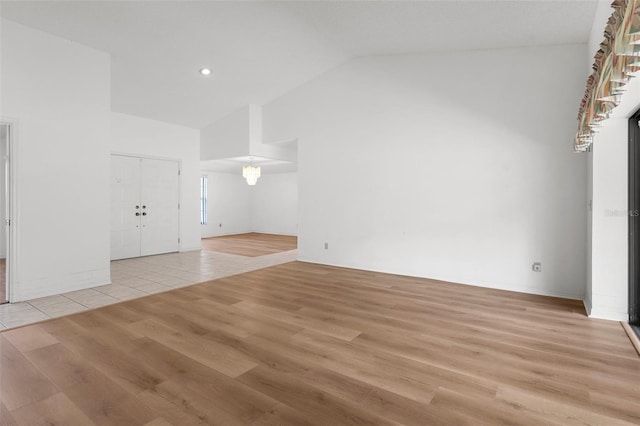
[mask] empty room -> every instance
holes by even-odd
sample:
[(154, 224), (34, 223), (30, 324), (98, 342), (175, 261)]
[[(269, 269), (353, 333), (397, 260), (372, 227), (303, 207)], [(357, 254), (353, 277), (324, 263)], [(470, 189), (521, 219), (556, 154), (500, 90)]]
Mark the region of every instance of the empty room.
[(158, 426), (221, 425), (640, 425), (640, 50), (640, 0), (246, 1), (181, 0), (117, 1), (0, 1), (0, 425)]

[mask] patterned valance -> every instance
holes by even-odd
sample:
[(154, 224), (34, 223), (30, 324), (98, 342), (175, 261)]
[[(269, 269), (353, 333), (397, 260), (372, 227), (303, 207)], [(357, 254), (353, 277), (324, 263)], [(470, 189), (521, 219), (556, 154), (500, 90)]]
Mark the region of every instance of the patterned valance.
[(574, 146), (575, 151), (585, 151), (592, 144), (594, 135), (602, 125), (603, 121), (608, 118), (612, 110), (619, 104), (621, 96), (632, 74), (640, 69), (640, 0), (615, 0), (612, 4), (613, 12), (607, 23), (604, 33), (605, 37), (594, 59), (593, 70), (587, 81), (585, 94), (581, 102), (578, 117), (579, 124)]

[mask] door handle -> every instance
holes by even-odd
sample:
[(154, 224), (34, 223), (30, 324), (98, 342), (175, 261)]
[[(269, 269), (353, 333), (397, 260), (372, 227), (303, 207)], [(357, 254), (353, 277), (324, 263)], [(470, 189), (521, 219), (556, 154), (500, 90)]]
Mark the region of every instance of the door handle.
[(143, 211), (142, 216), (146, 216), (147, 214), (148, 213), (144, 212)]
[(140, 212), (136, 212), (135, 214), (136, 216), (140, 216)]

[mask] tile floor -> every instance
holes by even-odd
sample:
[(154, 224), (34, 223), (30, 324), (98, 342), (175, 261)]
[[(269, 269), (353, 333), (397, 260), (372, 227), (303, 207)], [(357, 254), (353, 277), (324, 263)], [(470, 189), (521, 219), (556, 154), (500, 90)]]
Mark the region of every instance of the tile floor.
[(297, 250), (282, 252), (256, 257), (251, 257), (203, 250), (201, 251), (169, 254), (115, 261), (111, 261), (111, 276), (112, 284), (23, 302), (0, 305), (0, 330), (15, 327), (111, 304), (198, 283), (280, 264), (296, 260)]

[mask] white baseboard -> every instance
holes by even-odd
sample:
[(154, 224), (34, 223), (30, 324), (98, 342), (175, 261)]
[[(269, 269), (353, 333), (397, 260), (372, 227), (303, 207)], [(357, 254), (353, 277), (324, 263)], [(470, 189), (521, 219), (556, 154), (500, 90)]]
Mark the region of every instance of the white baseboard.
[(603, 319), (607, 320), (629, 322), (629, 317), (628, 313), (624, 312), (594, 307), (592, 307), (589, 314), (589, 318)]
[(179, 251), (180, 252), (201, 251), (200, 250), (203, 248), (200, 246), (192, 246), (188, 247), (181, 247)]
[(103, 285), (111, 284), (110, 273), (110, 267), (104, 269), (88, 271), (73, 274), (47, 278), (17, 282), (12, 284), (11, 298), (10, 302), (13, 303), (80, 290), (86, 289)]
[(592, 306), (590, 299), (589, 299), (585, 297), (583, 300), (583, 302), (587, 315), (587, 316), (591, 316)]
[(338, 263), (319, 261), (315, 259), (311, 260), (298, 256), (298, 261), (317, 264), (367, 271), (427, 279), (477, 287), (508, 291), (567, 299), (576, 300), (583, 300), (584, 294), (576, 294), (529, 287), (515, 287), (484, 282), (473, 282), (465, 281), (452, 277), (434, 276), (412, 275), (403, 272), (381, 269), (372, 269), (368, 267), (364, 267), (359, 265), (347, 265)]

